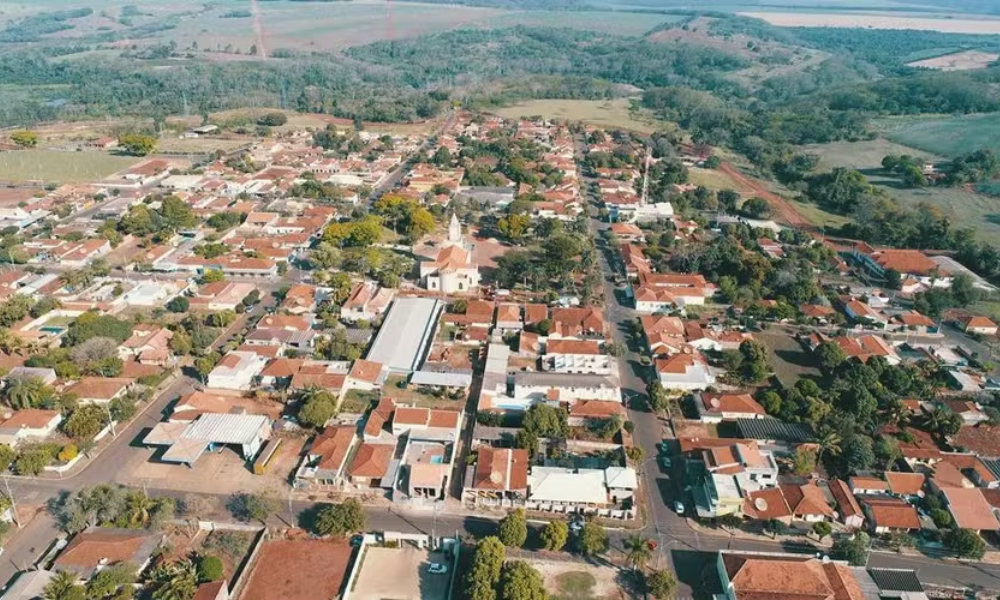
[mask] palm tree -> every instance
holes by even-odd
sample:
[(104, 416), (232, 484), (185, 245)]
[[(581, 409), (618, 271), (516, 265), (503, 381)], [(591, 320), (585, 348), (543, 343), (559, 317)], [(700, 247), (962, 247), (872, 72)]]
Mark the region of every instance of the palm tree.
[(23, 345), (21, 338), (11, 333), (9, 329), (4, 328), (0, 330), (0, 350), (9, 356), (19, 352), (22, 349)]
[(46, 600), (70, 600), (83, 598), (83, 588), (78, 585), (79, 576), (73, 572), (59, 570), (44, 588), (42, 597)]
[(624, 546), (627, 551), (627, 561), (632, 567), (633, 571), (637, 571), (644, 570), (646, 565), (652, 556), (652, 547), (651, 540), (638, 534), (626, 538)]
[(153, 588), (151, 596), (153, 600), (191, 600), (197, 589), (197, 575), (195, 565), (189, 560), (179, 562), (162, 564), (155, 568), (152, 574)]
[(47, 386), (41, 378), (32, 376), (30, 377), (15, 377), (9, 380), (4, 393), (5, 399), (10, 406), (15, 409), (25, 409), (40, 405), (45, 398), (50, 394)]
[(816, 460), (818, 464), (821, 461), (823, 454), (827, 452), (834, 456), (838, 456), (841, 452), (841, 444), (842, 440), (840, 435), (831, 429), (826, 429), (820, 433), (819, 437), (816, 443), (818, 448)]
[(127, 509), (130, 516), (130, 522), (133, 527), (144, 527), (148, 524), (150, 517), (150, 512), (154, 505), (153, 501), (144, 493), (135, 492), (129, 495), (127, 502)]

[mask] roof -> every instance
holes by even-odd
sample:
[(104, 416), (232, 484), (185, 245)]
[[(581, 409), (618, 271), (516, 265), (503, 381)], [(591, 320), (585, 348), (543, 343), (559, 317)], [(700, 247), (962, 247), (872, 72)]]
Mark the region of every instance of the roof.
[(349, 476), (354, 477), (372, 478), (379, 479), (386, 475), (395, 450), (395, 445), (362, 443), (358, 448), (349, 467)]
[(2, 596), (3, 600), (34, 600), (43, 596), (45, 586), (54, 578), (55, 572), (42, 569), (31, 571), (24, 571), (19, 574), (13, 584), (11, 584)]
[(9, 430), (32, 429), (41, 429), (46, 427), (55, 419), (61, 417), (61, 412), (54, 410), (32, 409), (26, 409), (14, 412), (11, 417), (0, 423), (0, 431)]
[(259, 438), (263, 429), (270, 430), (270, 419), (262, 415), (224, 414), (206, 413), (190, 424), (182, 435), (183, 438), (193, 440), (203, 440), (218, 444), (251, 444)]
[(597, 504), (608, 504), (608, 498), (604, 471), (599, 469), (569, 469), (558, 467), (536, 467), (532, 468), (528, 477), (529, 493), (529, 499), (538, 502), (567, 502)]
[(762, 406), (756, 402), (750, 394), (746, 393), (739, 394), (733, 393), (703, 393), (699, 395), (701, 403), (707, 413), (733, 413), (766, 415), (766, 412)]
[(869, 568), (868, 573), (874, 581), (881, 592), (887, 592), (891, 591), (902, 592), (923, 592), (924, 590), (917, 576), (915, 571), (907, 569), (873, 568)]
[(609, 418), (615, 415), (625, 416), (625, 410), (622, 404), (616, 401), (590, 400), (581, 400), (572, 404), (570, 408), (570, 416), (580, 418)]
[(934, 465), (934, 473), (931, 478), (935, 486), (940, 489), (949, 488), (956, 488), (971, 487), (971, 483), (962, 473), (959, 467), (954, 464), (950, 461), (941, 461)]
[(905, 529), (910, 530), (922, 528), (915, 507), (900, 499), (887, 497), (868, 496), (861, 500), (868, 507), (868, 511), (876, 527), (884, 527), (892, 529)]
[(382, 364), (377, 362), (361, 359), (357, 359), (351, 367), (350, 375), (352, 379), (372, 383), (377, 383), (383, 368)]
[(872, 476), (865, 476), (857, 475), (849, 477), (849, 483), (852, 490), (873, 490), (888, 491), (889, 487), (888, 483), (884, 480), (880, 478)]
[(609, 489), (637, 489), (639, 486), (638, 479), (638, 475), (635, 469), (631, 467), (625, 467), (613, 466), (605, 468), (605, 478), (606, 484)]
[(744, 499), (744, 513), (754, 519), (764, 520), (789, 517), (792, 513), (781, 489), (777, 487), (773, 487), (747, 493)]
[(598, 355), (602, 354), (599, 341), (589, 340), (556, 339), (549, 339), (546, 343), (546, 354), (594, 355)]
[(982, 457), (993, 458), (1000, 458), (1000, 426), (991, 426), (983, 423), (973, 426), (963, 426), (956, 435), (951, 438), (952, 444), (966, 449)]
[(473, 377), (471, 373), (446, 372), (428, 371), (417, 371), (411, 376), (410, 383), (416, 385), (455, 387), (467, 388), (471, 386)]
[(808, 555), (804, 556), (756, 553), (748, 555), (721, 552), (722, 562), (736, 600), (863, 600), (861, 589), (850, 568), (843, 563), (821, 561)]
[(971, 315), (961, 318), (959, 321), (967, 328), (996, 328), (998, 327), (996, 323), (987, 317)]
[(424, 357), (426, 347), (431, 341), (442, 305), (439, 300), (427, 298), (397, 298), (391, 307), (367, 356), (367, 360), (380, 363), (395, 372), (411, 372), (417, 370)]
[(472, 487), (476, 489), (500, 490), (507, 491), (527, 489), (528, 473), (528, 460), (527, 451), (522, 449), (496, 449), (484, 446), (479, 449)]
[(958, 527), (978, 531), (991, 531), (1000, 529), (1000, 525), (991, 506), (984, 497), (981, 490), (977, 488), (947, 488), (940, 490), (946, 499), (948, 507)]
[(870, 257), (884, 269), (897, 271), (901, 273), (918, 274), (928, 274), (936, 270), (940, 270), (938, 265), (919, 250), (905, 249), (887, 249), (872, 253)]
[(133, 379), (123, 378), (84, 377), (68, 389), (67, 393), (75, 394), (79, 399), (110, 400), (127, 387), (134, 383)]
[(885, 472), (885, 477), (888, 483), (889, 490), (895, 494), (906, 495), (916, 495), (921, 491), (925, 481), (925, 475), (920, 473)]
[(814, 483), (802, 485), (781, 485), (780, 488), (793, 515), (821, 515), (827, 517), (832, 517), (834, 512), (827, 502), (822, 490)]
[(127, 561), (138, 566), (146, 563), (162, 539), (161, 535), (147, 530), (91, 527), (75, 536), (58, 556), (53, 565), (56, 570), (67, 570), (80, 574), (82, 578), (88, 578), (99, 566)]
[(356, 438), (356, 427), (352, 426), (329, 426), (316, 436), (309, 451), (309, 455), (317, 455), (321, 458), (316, 466), (323, 470), (338, 471), (341, 467)]
[(746, 439), (763, 440), (774, 440), (792, 443), (804, 443), (814, 440), (814, 435), (809, 426), (803, 423), (790, 423), (771, 418), (756, 419), (735, 419), (741, 436)]
[(192, 598), (192, 600), (216, 600), (218, 597), (221, 591), (227, 584), (226, 580), (219, 580), (211, 582), (205, 583), (198, 586), (195, 594)]
[(838, 505), (839, 511), (844, 519), (858, 515), (863, 516), (863, 512), (855, 497), (845, 482), (839, 479), (829, 481), (829, 488), (831, 493)]

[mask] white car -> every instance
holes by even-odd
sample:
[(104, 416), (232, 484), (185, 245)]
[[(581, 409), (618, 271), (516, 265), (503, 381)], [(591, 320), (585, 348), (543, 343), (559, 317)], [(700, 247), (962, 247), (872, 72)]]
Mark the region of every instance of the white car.
[(443, 574), (447, 573), (448, 569), (447, 565), (439, 563), (431, 563), (428, 572), (432, 574)]
[(685, 508), (682, 502), (678, 501), (673, 502), (673, 507), (675, 511), (678, 515), (683, 515), (684, 513)]

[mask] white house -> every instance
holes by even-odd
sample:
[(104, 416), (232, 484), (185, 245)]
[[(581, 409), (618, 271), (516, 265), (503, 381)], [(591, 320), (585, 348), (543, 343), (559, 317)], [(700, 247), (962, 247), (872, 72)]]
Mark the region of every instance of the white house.
[(226, 355), (209, 374), (207, 383), (209, 388), (241, 390), (250, 391), (254, 379), (266, 366), (268, 359), (253, 352), (239, 351), (233, 351)]
[(550, 339), (545, 344), (544, 368), (549, 371), (563, 373), (584, 373), (605, 375), (610, 373), (611, 369), (609, 356), (602, 351), (600, 342), (591, 340)]
[(704, 357), (699, 353), (683, 353), (669, 357), (656, 359), (655, 367), (662, 385), (668, 390), (677, 390), (690, 391), (703, 390), (715, 384), (716, 378)]

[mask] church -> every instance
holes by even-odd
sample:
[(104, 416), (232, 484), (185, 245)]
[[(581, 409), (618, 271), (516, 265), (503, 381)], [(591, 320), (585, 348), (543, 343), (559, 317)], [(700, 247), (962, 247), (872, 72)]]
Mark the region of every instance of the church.
[(453, 213), (449, 227), (448, 236), (434, 261), (421, 263), (420, 268), (420, 275), (427, 290), (439, 291), (447, 294), (467, 292), (479, 287), (480, 277), (477, 265), (472, 261), (472, 245), (467, 242), (462, 233), (462, 228), (457, 216)]

